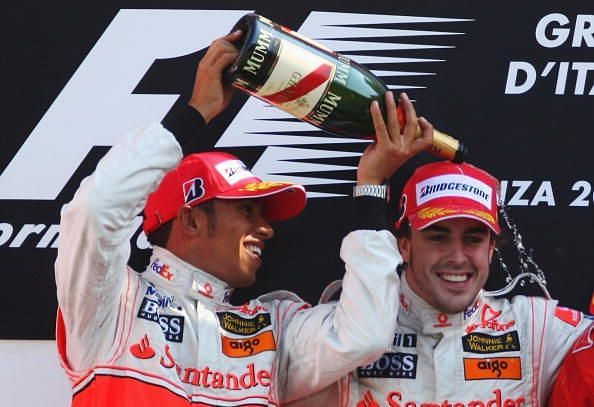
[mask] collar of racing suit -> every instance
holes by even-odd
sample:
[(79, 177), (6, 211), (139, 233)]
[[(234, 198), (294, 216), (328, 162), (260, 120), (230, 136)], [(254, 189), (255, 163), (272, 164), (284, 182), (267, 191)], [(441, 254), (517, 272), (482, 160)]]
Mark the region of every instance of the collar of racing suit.
[(222, 304), (226, 304), (230, 303), (232, 291), (234, 290), (221, 280), (202, 270), (180, 259), (172, 253), (165, 249), (158, 246), (153, 246), (153, 252), (149, 265), (143, 274), (143, 278), (158, 287), (164, 288), (169, 292), (184, 297), (188, 297), (205, 303)]
[(411, 328), (416, 332), (426, 334), (444, 334), (449, 331), (459, 331), (460, 328), (468, 325), (477, 315), (483, 301), (483, 290), (480, 290), (472, 304), (465, 311), (453, 314), (446, 314), (434, 308), (416, 294), (409, 285), (406, 279), (406, 271), (404, 271), (401, 276), (400, 310), (398, 314), (398, 325)]

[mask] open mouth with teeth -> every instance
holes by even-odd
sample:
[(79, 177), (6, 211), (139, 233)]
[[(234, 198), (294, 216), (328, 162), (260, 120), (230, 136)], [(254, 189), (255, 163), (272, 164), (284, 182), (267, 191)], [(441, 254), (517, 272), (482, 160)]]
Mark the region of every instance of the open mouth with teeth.
[(467, 273), (463, 274), (457, 274), (441, 273), (437, 275), (442, 279), (448, 282), (458, 283), (462, 283), (465, 282), (470, 279), (471, 275), (471, 274)]
[(262, 249), (259, 247), (255, 245), (251, 244), (245, 246), (248, 251), (258, 257), (261, 257), (262, 253)]

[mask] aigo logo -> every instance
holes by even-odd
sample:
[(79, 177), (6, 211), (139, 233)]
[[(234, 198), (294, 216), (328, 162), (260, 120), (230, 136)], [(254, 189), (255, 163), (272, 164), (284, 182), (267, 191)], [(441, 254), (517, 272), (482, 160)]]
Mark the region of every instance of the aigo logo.
[(465, 380), (488, 380), (492, 379), (497, 380), (505, 379), (514, 380), (521, 380), (522, 376), (521, 367), (521, 357), (506, 357), (504, 358), (464, 358), (464, 362)]
[(252, 337), (246, 338), (231, 338), (221, 335), (222, 350), (225, 355), (234, 358), (238, 358), (249, 357), (265, 351), (276, 351), (276, 346), (273, 332), (269, 330)]

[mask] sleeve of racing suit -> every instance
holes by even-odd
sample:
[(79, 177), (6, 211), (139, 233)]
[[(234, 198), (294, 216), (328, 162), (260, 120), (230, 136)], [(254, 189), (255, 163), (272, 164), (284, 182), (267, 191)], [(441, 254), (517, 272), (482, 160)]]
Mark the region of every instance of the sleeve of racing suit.
[(555, 380), (558, 374), (563, 361), (577, 339), (589, 328), (592, 321), (584, 317), (584, 314), (579, 311), (563, 307), (557, 306), (557, 301), (546, 301), (545, 308), (545, 316), (543, 324), (543, 330), (545, 335), (544, 342), (545, 346), (543, 351), (542, 360), (542, 376), (540, 379), (540, 384), (541, 400), (546, 401), (549, 396)]
[[(66, 330), (68, 361), (72, 369), (80, 371), (89, 368), (94, 361), (95, 353), (102, 351), (93, 346), (104, 333), (114, 328), (119, 299), (125, 286), (126, 270), (130, 252), (129, 239), (139, 225), (135, 220), (144, 206), (148, 194), (154, 190), (164, 175), (182, 159), (182, 146), (190, 144), (188, 134), (183, 134), (176, 139), (162, 124), (155, 123), (147, 127), (127, 133), (100, 161), (94, 173), (83, 180), (72, 201), (64, 206), (61, 211), (59, 250), (55, 265), (58, 302)], [(172, 121), (178, 124), (192, 120), (187, 110)], [(76, 350), (83, 348), (84, 352)]]
[(399, 280), (396, 269), (401, 260), (394, 236), (379, 224), (386, 224), (386, 204), (365, 198), (358, 210), (364, 214), (366, 208), (373, 211), (379, 210), (382, 216), (357, 216), (357, 220), (363, 222), (356, 231), (351, 232), (342, 240), (341, 255), (346, 267), (340, 299), (336, 303), (322, 304), (298, 311), (290, 320), (282, 337), (281, 349), (287, 368), (281, 376), (285, 382), (281, 384), (281, 401), (288, 402), (318, 391), (337, 381), (357, 367), (375, 361), (387, 348), (393, 339), (398, 308)]

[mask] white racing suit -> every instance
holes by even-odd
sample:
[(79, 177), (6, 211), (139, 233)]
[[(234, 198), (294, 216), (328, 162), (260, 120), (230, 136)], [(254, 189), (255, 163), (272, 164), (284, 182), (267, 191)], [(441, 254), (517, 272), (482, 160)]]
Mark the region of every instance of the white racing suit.
[(166, 250), (156, 246), (149, 267), (141, 274), (127, 267), (130, 251), (129, 239), (139, 224), (133, 222), (145, 203), (145, 199), (168, 171), (175, 167), (182, 157), (180, 145), (174, 136), (159, 123), (144, 129), (130, 133), (110, 150), (98, 165), (94, 174), (83, 181), (73, 200), (62, 209), (60, 247), (55, 267), (59, 306), (57, 340), (62, 363), (73, 385), (73, 406), (277, 406), (283, 401), (298, 398), (327, 386), (357, 367), (377, 359), (390, 342), (395, 323), (392, 317), (398, 306), (396, 267), (401, 258), (395, 250), (395, 240), (389, 231), (360, 230), (350, 233), (343, 241), (341, 255), (346, 264), (343, 294), (338, 303), (311, 307), (290, 292), (272, 292), (241, 306), (229, 304), (231, 289), (212, 276), (182, 261)]
[(293, 406), (413, 407), (500, 407), (545, 406), (561, 363), (575, 341), (590, 323), (581, 312), (557, 306), (557, 301), (536, 297), (517, 296), (511, 301), (489, 297), (482, 290), (473, 305), (463, 312), (451, 315), (438, 312), (409, 289), (404, 272), (401, 281), (400, 308), (397, 317), (397, 326), (390, 349), (375, 362), (359, 367), (334, 385), (308, 398), (291, 404)]

